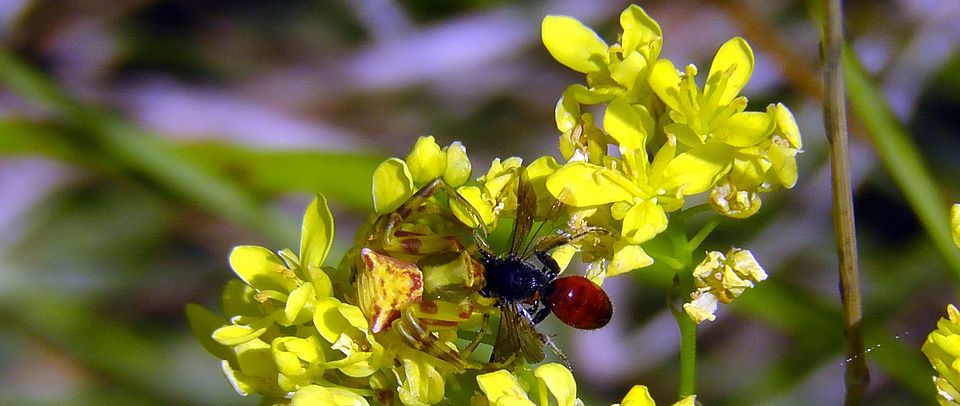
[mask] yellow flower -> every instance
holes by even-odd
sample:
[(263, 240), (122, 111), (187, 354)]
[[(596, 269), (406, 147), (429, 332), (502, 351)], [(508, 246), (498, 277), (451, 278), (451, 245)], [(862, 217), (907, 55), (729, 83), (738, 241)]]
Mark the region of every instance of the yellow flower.
[(937, 391), (937, 397), (940, 405), (960, 405), (960, 312), (952, 304), (947, 307), (948, 316), (939, 320), (936, 329), (929, 334), (921, 349), (928, 359), (937, 373), (933, 378)]
[(460, 186), (470, 179), (471, 165), (463, 145), (457, 142), (441, 149), (432, 136), (420, 137), (405, 160), (394, 158), (387, 159), (376, 168), (373, 178), (373, 196), (375, 212), (379, 214), (389, 213), (395, 210), (421, 187), (437, 178), (441, 178), (452, 187)]
[[(478, 185), (468, 185), (457, 188), (457, 192), (479, 213), (485, 226), (493, 225), (503, 210), (508, 209), (512, 210), (516, 205), (515, 187), (519, 170), (522, 164), (522, 158), (512, 157), (502, 161), (498, 157), (491, 163), (491, 167), (486, 174), (477, 179)], [(456, 217), (469, 227), (479, 227), (474, 217), (468, 209), (462, 206), (456, 201), (451, 201), (451, 209)]]
[[(643, 385), (634, 385), (631, 389), (619, 404), (613, 406), (655, 406), (655, 402), (651, 396), (647, 387)], [(696, 396), (692, 395), (684, 398), (673, 404), (673, 406), (694, 406), (696, 403)]]
[(715, 320), (714, 314), (719, 303), (727, 304), (757, 283), (766, 279), (767, 275), (760, 265), (748, 250), (735, 248), (728, 251), (725, 255), (717, 251), (708, 252), (706, 257), (695, 269), (693, 273), (697, 290), (691, 294), (692, 301), (683, 305), (685, 311), (698, 324), (706, 320)]
[[(548, 363), (538, 367), (532, 372), (537, 382), (533, 382), (529, 379), (523, 382), (515, 375), (505, 370), (501, 370), (477, 376), (477, 382), (487, 399), (490, 405), (540, 405), (547, 404), (551, 398), (557, 406), (567, 406), (582, 405), (582, 401), (576, 397), (576, 383), (571, 372), (562, 365), (554, 363)], [(528, 393), (532, 392), (528, 388), (536, 384), (536, 390), (532, 391), (538, 401), (536, 403), (531, 400)]]
[(295, 406), (327, 405), (332, 406), (368, 406), (369, 404), (367, 400), (361, 396), (349, 390), (336, 387), (327, 387), (316, 385), (309, 385), (297, 390), (292, 397), (291, 404)]
[[(337, 272), (332, 268), (324, 268), (323, 264), (333, 242), (334, 224), (325, 199), (318, 195), (307, 209), (304, 216), (299, 256), (287, 248), (275, 254), (266, 248), (255, 246), (238, 246), (230, 253), (229, 263), (240, 280), (229, 282), (223, 293), (223, 310), (230, 322), (215, 328), (209, 333), (216, 345), (211, 351), (222, 360), (222, 368), (232, 386), (242, 395), (258, 393), (269, 399), (287, 398), (304, 388), (342, 383), (356, 383), (355, 378), (369, 376), (384, 365), (384, 349), (374, 338), (358, 307), (342, 303), (333, 296), (333, 286), (329, 274)], [(352, 393), (345, 396), (355, 399), (373, 393), (367, 389), (339, 389), (331, 391), (339, 399), (344, 391)], [(209, 313), (200, 313), (195, 309), (190, 313), (192, 325), (197, 317), (210, 317)], [(309, 389), (306, 393), (320, 393), (319, 389)]]

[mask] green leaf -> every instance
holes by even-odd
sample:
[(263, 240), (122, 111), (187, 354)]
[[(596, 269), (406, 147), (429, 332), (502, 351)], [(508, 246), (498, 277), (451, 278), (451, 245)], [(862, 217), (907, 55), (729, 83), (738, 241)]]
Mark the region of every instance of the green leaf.
[(596, 33), (572, 17), (551, 15), (544, 18), (542, 25), (542, 40), (549, 53), (560, 63), (576, 71), (584, 73), (596, 72), (602, 69), (609, 63), (608, 46)]
[(862, 118), (875, 147), (887, 172), (903, 193), (944, 260), (953, 269), (954, 277), (960, 280), (960, 252), (953, 243), (946, 206), (941, 203), (940, 189), (927, 169), (922, 157), (908, 132), (892, 111), (883, 95), (871, 81), (850, 48), (844, 48), (842, 61), (851, 108)]
[(0, 83), (21, 97), (51, 112), (53, 116), (62, 117), (69, 126), (76, 129), (77, 144), (111, 158), (134, 179), (145, 179), (169, 190), (172, 194), (212, 209), (217, 213), (266, 234), (276, 241), (286, 241), (291, 225), (289, 219), (276, 208), (265, 205), (236, 184), (220, 176), (212, 174), (194, 161), (187, 160), (173, 152), (169, 143), (108, 112), (96, 109), (71, 98), (56, 86), (53, 81), (9, 51), (0, 50)]
[(220, 142), (175, 144), (174, 149), (177, 154), (218, 174), (229, 177), (261, 194), (287, 194), (293, 192), (310, 194), (323, 193), (328, 199), (366, 211), (372, 207), (370, 192), (372, 174), (384, 157), (354, 152), (337, 152), (299, 149), (293, 150), (255, 148)]

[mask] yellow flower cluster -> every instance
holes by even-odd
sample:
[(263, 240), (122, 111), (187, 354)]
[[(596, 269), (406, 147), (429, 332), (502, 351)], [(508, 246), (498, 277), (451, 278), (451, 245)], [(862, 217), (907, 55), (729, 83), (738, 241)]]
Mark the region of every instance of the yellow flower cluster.
[(714, 321), (718, 303), (727, 304), (757, 283), (766, 279), (767, 275), (760, 265), (749, 251), (735, 248), (725, 254), (716, 251), (708, 252), (706, 258), (694, 269), (693, 273), (697, 290), (691, 294), (692, 301), (683, 305), (685, 312), (698, 324), (706, 320)]
[[(960, 405), (960, 311), (952, 304), (947, 306), (947, 318), (941, 318), (937, 324), (937, 329), (931, 332), (926, 339), (921, 349), (932, 365), (938, 375), (932, 378), (937, 391), (937, 398), (940, 405), (948, 405), (955, 406)], [(955, 245), (960, 246), (960, 203), (952, 205), (950, 212), (950, 227)]]
[[(576, 383), (570, 371), (561, 365), (552, 363), (539, 366), (533, 372), (533, 378), (522, 380), (512, 373), (502, 370), (477, 376), (477, 380), (484, 396), (473, 400), (473, 405), (509, 406), (507, 405), (528, 406), (551, 404), (562, 406), (582, 406), (583, 402), (576, 396)], [(620, 402), (613, 406), (655, 406), (656, 404), (650, 395), (648, 388), (642, 385), (635, 385)], [(673, 404), (673, 406), (694, 406), (696, 402), (696, 396), (688, 396)], [(531, 384), (535, 384), (535, 391), (527, 388)], [(520, 374), (527, 377), (529, 373)]]
[[(562, 162), (545, 155), (525, 165), (520, 158), (495, 159), (486, 173), (471, 181), (472, 164), (459, 141), (442, 148), (433, 137), (420, 137), (407, 157), (386, 159), (373, 173), (373, 215), (356, 233), (353, 246), (335, 268), (323, 265), (333, 239), (333, 219), (322, 196), (316, 197), (304, 216), (299, 256), (287, 248), (275, 254), (264, 247), (240, 246), (230, 254), (230, 264), (240, 280), (229, 283), (223, 294), (224, 318), (196, 306), (188, 309), (193, 327), (208, 350), (222, 360), (223, 370), (239, 394), (262, 393), (265, 403), (364, 405), (373, 400), (386, 404), (429, 405), (449, 399), (447, 388), (456, 388), (478, 405), (542, 404), (579, 405), (571, 371), (558, 364), (545, 364), (531, 371), (524, 361), (534, 357), (541, 348), (500, 363), (489, 363), (493, 337), (486, 324), (497, 315), (497, 299), (480, 295), (486, 279), (477, 246), (487, 246), (486, 236), (496, 236), (501, 218), (517, 225), (518, 207), (533, 206), (528, 224), (540, 222), (553, 238), (567, 242), (547, 253), (563, 270), (577, 252), (588, 267), (587, 276), (599, 285), (607, 277), (648, 266), (654, 262), (641, 246), (667, 229), (670, 214), (683, 208), (686, 198), (700, 193), (722, 215), (737, 218), (751, 216), (761, 207), (758, 193), (795, 184), (797, 178), (795, 157), (801, 147), (799, 132), (790, 111), (781, 104), (770, 105), (765, 112), (746, 112), (746, 99), (738, 95), (753, 71), (753, 54), (744, 40), (736, 37), (719, 48), (703, 88), (695, 83), (696, 68), (690, 65), (681, 74), (670, 61), (659, 58), (663, 40), (659, 25), (637, 6), (630, 6), (619, 16), (623, 31), (618, 43), (609, 46), (592, 31), (570, 17), (550, 16), (543, 20), (543, 41), (550, 53), (563, 64), (586, 75), (586, 85), (570, 85), (555, 108)], [(712, 319), (717, 302), (728, 302), (767, 276), (748, 251), (732, 250), (725, 255), (714, 251), (694, 272), (697, 289), (684, 309), (697, 321)], [(622, 405), (653, 405), (645, 387), (637, 386), (624, 398)], [(600, 127), (583, 106), (606, 104)], [(676, 404), (694, 404), (693, 396)]]
[(947, 309), (948, 317), (939, 319), (937, 329), (930, 333), (922, 347), (922, 351), (930, 361), (938, 375), (932, 378), (936, 387), (938, 400), (941, 405), (960, 405), (960, 313), (955, 306), (949, 305)]
[(337, 272), (323, 265), (333, 240), (333, 218), (322, 196), (318, 196), (307, 209), (304, 219), (299, 256), (287, 248), (275, 254), (266, 248), (255, 246), (238, 246), (231, 253), (228, 261), (240, 280), (231, 281), (224, 290), (222, 306), (227, 320), (220, 326), (202, 323), (200, 310), (192, 308), (191, 323), (196, 331), (206, 324), (214, 343), (207, 348), (222, 360), (222, 369), (237, 392), (244, 395), (255, 393), (263, 395), (265, 402), (293, 399), (294, 403), (311, 404), (311, 399), (337, 399), (336, 404), (366, 404), (364, 397), (376, 394), (386, 376), (380, 369), (391, 355), (375, 338), (361, 310), (335, 297), (333, 283), (328, 275)]
[[(798, 178), (795, 158), (801, 147), (800, 133), (791, 112), (783, 104), (772, 104), (763, 112), (746, 111), (747, 99), (738, 95), (752, 74), (755, 57), (743, 38), (733, 38), (721, 46), (712, 63), (703, 88), (694, 81), (698, 70), (692, 64), (679, 72), (671, 61), (658, 58), (663, 44), (661, 28), (640, 7), (630, 6), (619, 16), (623, 30), (619, 42), (609, 45), (577, 20), (562, 16), (548, 16), (543, 23), (543, 43), (559, 62), (586, 75), (586, 85), (569, 85), (557, 105), (556, 116), (564, 165), (547, 179), (547, 189), (565, 204), (585, 210), (584, 216), (595, 216), (604, 227), (620, 231), (621, 238), (611, 254), (610, 276), (653, 263), (639, 246), (666, 229), (669, 213), (682, 208), (686, 197), (708, 192), (707, 199), (717, 213), (738, 219), (754, 215), (760, 207), (759, 193), (781, 187), (792, 188)], [(605, 104), (601, 130), (583, 106)]]

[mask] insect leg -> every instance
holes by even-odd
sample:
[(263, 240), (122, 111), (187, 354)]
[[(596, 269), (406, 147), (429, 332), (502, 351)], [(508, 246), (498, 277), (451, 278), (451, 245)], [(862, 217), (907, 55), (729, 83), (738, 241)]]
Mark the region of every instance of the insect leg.
[(556, 234), (545, 236), (538, 241), (535, 247), (535, 254), (539, 261), (547, 267), (544, 272), (548, 279), (552, 280), (560, 273), (561, 269), (555, 260), (549, 255), (549, 251), (564, 245), (579, 241), (584, 238), (601, 234), (605, 235), (609, 235), (610, 231), (601, 227), (588, 227), (572, 235), (568, 234)]
[(531, 320), (533, 324), (538, 324), (544, 320), (551, 312), (550, 308), (544, 305), (543, 307), (538, 309), (533, 315), (532, 320)]

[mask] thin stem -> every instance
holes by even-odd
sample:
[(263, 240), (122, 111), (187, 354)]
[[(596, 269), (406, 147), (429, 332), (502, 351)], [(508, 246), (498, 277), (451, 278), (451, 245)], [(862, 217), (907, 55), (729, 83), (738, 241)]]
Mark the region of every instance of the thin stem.
[(859, 405), (869, 381), (869, 375), (864, 356), (861, 295), (859, 277), (850, 174), (843, 72), (841, 68), (842, 44), (842, 12), (840, 0), (824, 0), (822, 4), (824, 15), (822, 53), (824, 60), (824, 117), (826, 133), (831, 146), (832, 190), (834, 205), (834, 222), (839, 260), (839, 272), (841, 301), (847, 352), (849, 360), (845, 373), (846, 405)]
[(695, 394), (696, 364), (696, 334), (697, 324), (684, 312), (679, 312), (677, 320), (681, 335), (680, 358), (680, 374), (679, 397), (681, 398)]
[(678, 271), (683, 269), (684, 264), (683, 264), (672, 256), (655, 251), (648, 248), (645, 248), (646, 253), (655, 260), (655, 262), (668, 266), (671, 269)]
[(688, 248), (691, 252), (697, 249), (715, 228), (720, 224), (721, 218), (716, 216), (710, 218), (707, 222), (688, 243)]
[(685, 216), (690, 213), (685, 211), (676, 213), (672, 217), (666, 232), (674, 247), (674, 261), (679, 263), (678, 271), (675, 277), (673, 293), (668, 298), (671, 311), (678, 325), (681, 337), (680, 358), (680, 373), (679, 394), (681, 398), (695, 393), (696, 363), (696, 330), (697, 326), (689, 316), (679, 308), (674, 306), (674, 301), (679, 297), (684, 297), (694, 290), (694, 282), (692, 274), (692, 251), (690, 241), (686, 238)]

